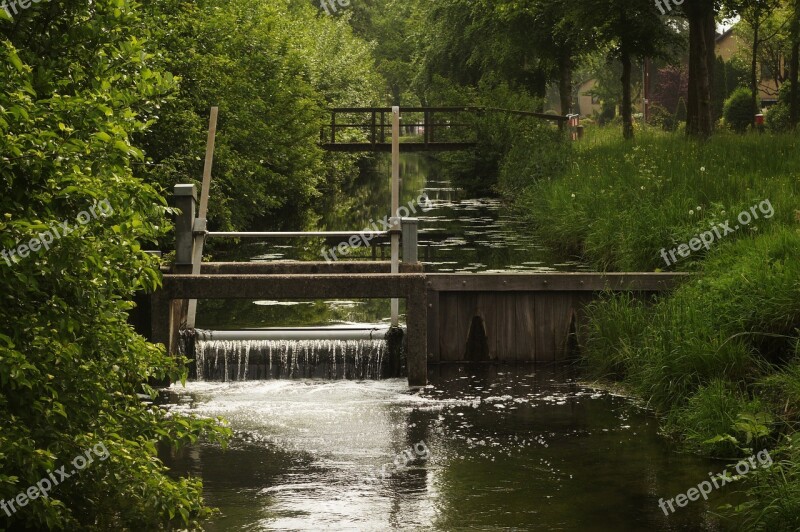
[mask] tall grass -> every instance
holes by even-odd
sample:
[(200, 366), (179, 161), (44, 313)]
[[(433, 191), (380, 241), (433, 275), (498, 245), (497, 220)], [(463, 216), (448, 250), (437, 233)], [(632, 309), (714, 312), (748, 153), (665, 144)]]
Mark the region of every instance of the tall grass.
[(800, 154), (796, 135), (719, 135), (705, 143), (696, 143), (674, 134), (643, 133), (633, 142), (623, 142), (616, 133), (596, 130), (570, 150), (565, 172), (533, 181), (516, 198), (516, 206), (531, 219), (541, 237), (553, 247), (574, 254), (604, 270), (640, 271), (667, 269), (659, 250), (685, 243), (714, 224), (729, 220), (734, 228), (738, 214), (769, 199), (775, 215), (755, 221), (670, 267), (698, 273), (669, 295), (648, 303), (627, 295), (604, 296), (590, 306), (584, 360), (588, 371), (596, 377), (618, 380), (662, 415), (664, 430), (690, 446), (714, 456), (731, 458), (769, 447), (777, 466), (745, 478), (749, 502), (735, 509), (747, 530), (796, 530), (800, 528), (800, 328)]
[(516, 202), (536, 226), (539, 236), (552, 247), (571, 255), (577, 255), (602, 270), (636, 271), (671, 270), (691, 270), (708, 253), (704, 248), (668, 267), (659, 253), (689, 241), (715, 224), (729, 220), (733, 229), (738, 214), (767, 199), (776, 210), (773, 218), (759, 220), (726, 237), (730, 240), (747, 237), (776, 225), (793, 223), (800, 204), (798, 172), (800, 165), (800, 143), (797, 137), (789, 135), (736, 135), (721, 133), (706, 143), (697, 143), (676, 134), (643, 131), (634, 142), (623, 142), (615, 131), (595, 129), (589, 131), (586, 138), (574, 146), (566, 161), (566, 171), (531, 183)]

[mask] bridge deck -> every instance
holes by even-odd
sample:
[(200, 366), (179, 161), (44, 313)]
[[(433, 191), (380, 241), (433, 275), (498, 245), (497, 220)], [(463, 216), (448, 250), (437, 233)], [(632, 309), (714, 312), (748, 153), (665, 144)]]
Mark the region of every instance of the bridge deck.
[[(401, 151), (407, 153), (416, 152), (439, 151), (455, 151), (471, 149), (477, 146), (477, 142), (437, 142), (421, 143), (407, 142), (401, 144)], [(350, 153), (361, 152), (381, 152), (390, 153), (392, 148), (391, 143), (325, 143), (320, 145), (324, 150), (334, 152), (346, 152)]]
[(174, 352), (185, 299), (248, 299), (403, 298), (407, 300), (407, 320), (409, 380), (412, 385), (425, 384), (427, 363), (480, 362), (533, 363), (565, 361), (583, 342), (587, 306), (603, 292), (631, 292), (643, 296), (671, 289), (687, 278), (687, 274), (655, 273), (610, 273), (423, 274), (419, 265), (404, 265), (405, 273), (388, 274), (389, 263), (284, 263), (204, 263), (201, 276), (164, 274), (163, 288), (152, 296), (150, 315), (153, 341), (165, 343)]

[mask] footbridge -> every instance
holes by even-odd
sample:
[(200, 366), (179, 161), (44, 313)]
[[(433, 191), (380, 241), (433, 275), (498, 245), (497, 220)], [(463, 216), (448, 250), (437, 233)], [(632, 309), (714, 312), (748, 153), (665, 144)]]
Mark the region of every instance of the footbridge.
[[(486, 107), (467, 106), (463, 107), (404, 107), (401, 125), (402, 150), (406, 152), (449, 151), (473, 149), (480, 139), (476, 119), (490, 114), (509, 115), (552, 122), (562, 127), (569, 122), (571, 117), (542, 113)], [(320, 131), (320, 144), (323, 149), (334, 152), (392, 152), (391, 129), (392, 107), (357, 107), (352, 108), (335, 108), (330, 110), (330, 123)]]

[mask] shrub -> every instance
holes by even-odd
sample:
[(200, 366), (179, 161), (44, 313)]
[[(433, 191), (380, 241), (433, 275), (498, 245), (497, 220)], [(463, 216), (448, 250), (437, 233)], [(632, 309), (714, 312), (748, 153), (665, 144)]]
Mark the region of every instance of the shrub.
[(757, 110), (753, 108), (752, 99), (752, 94), (749, 88), (741, 87), (735, 91), (725, 102), (723, 113), (725, 123), (732, 129), (738, 133), (744, 133), (752, 123)]
[(790, 118), (790, 98), (791, 82), (786, 82), (780, 87), (779, 94), (778, 103), (769, 109), (766, 118), (768, 128), (774, 132), (786, 132), (791, 129)]
[(544, 178), (551, 178), (560, 174), (564, 171), (570, 147), (570, 143), (566, 141), (564, 134), (548, 124), (528, 121), (519, 125), (511, 143), (511, 149), (501, 162), (498, 183), (501, 192), (507, 195), (515, 195), (534, 182)]
[[(203, 502), (200, 480), (171, 476), (156, 454), (157, 443), (179, 447), (206, 435), (214, 439), (228, 432), (214, 423), (172, 414), (151, 404), (157, 393), (145, 383), (185, 377), (185, 364), (135, 333), (126, 320), (137, 290), (154, 290), (160, 282), (159, 263), (142, 250), (167, 234), (171, 211), (157, 191), (133, 174), (145, 157), (130, 141), (132, 135), (144, 131), (172, 85), (171, 76), (147, 67), (140, 20), (131, 4), (114, 0), (100, 0), (79, 7), (77, 2), (54, 19), (47, 13), (48, 35), (24, 32), (22, 48), (5, 39), (0, 44), (0, 167), (0, 250), (19, 250), (19, 257), (0, 261), (0, 434), (0, 500), (17, 500), (17, 512), (0, 512), (0, 530), (156, 530), (195, 529), (211, 512)], [(55, 486), (47, 497), (31, 496), (22, 509), (19, 497), (61, 467), (69, 469), (90, 448), (99, 460)], [(75, 225), (76, 216), (102, 204), (104, 214)], [(14, 26), (29, 24), (39, 12), (32, 8)], [(21, 243), (40, 242), (23, 256)], [(52, 226), (62, 230), (53, 239)], [(62, 220), (73, 230), (62, 229)]]
[(766, 116), (766, 124), (769, 129), (774, 132), (780, 133), (789, 131), (791, 127), (790, 122), (790, 109), (788, 104), (781, 102), (770, 108)]
[(650, 124), (660, 128), (665, 131), (675, 131), (678, 125), (678, 121), (676, 115), (668, 111), (664, 106), (657, 104), (653, 104), (650, 108)]

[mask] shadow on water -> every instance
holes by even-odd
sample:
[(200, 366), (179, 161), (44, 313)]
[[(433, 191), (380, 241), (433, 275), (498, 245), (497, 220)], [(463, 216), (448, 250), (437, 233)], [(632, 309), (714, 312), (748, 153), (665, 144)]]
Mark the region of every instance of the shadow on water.
[[(187, 388), (172, 387), (167, 400), (173, 409), (209, 416), (224, 415), (236, 430), (236, 438), (227, 453), (213, 446), (198, 445), (178, 455), (164, 457), (174, 470), (203, 477), (209, 504), (220, 507), (223, 515), (210, 524), (209, 530), (569, 530), (625, 531), (644, 530), (719, 530), (708, 511), (726, 501), (726, 492), (712, 492), (709, 502), (697, 501), (667, 517), (658, 506), (659, 497), (671, 498), (702, 482), (709, 472), (721, 472), (725, 465), (677, 453), (657, 434), (657, 421), (630, 400), (585, 386), (567, 369), (537, 369), (521, 367), (447, 365), (432, 369), (432, 385), (420, 391), (409, 391), (404, 381), (254, 381), (238, 383), (190, 383)], [(372, 478), (386, 465), (387, 478)], [(396, 460), (406, 449), (413, 460)]]

